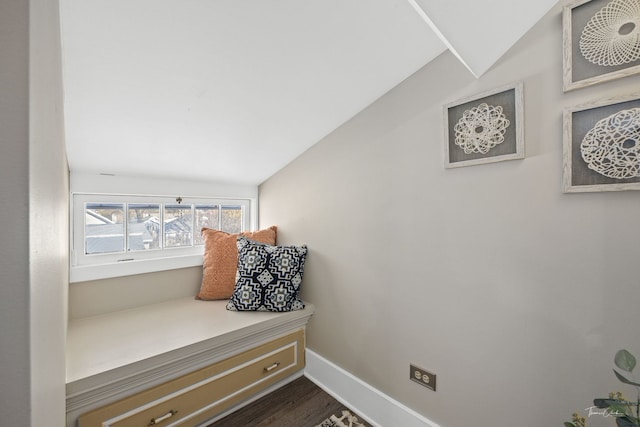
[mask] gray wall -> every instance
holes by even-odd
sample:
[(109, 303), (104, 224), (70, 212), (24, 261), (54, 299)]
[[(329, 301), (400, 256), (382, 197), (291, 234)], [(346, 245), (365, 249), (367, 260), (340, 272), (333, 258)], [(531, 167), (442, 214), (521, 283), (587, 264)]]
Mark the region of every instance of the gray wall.
[[(158, 303), (169, 300), (197, 295), (202, 281), (202, 266), (171, 270), (135, 275), (73, 283), (69, 285), (69, 319), (74, 319), (128, 309), (145, 305)], [(126, 294), (126, 298), (121, 297)]]
[(29, 4), (27, 0), (0, 1), (0, 92), (0, 191), (3, 201), (0, 205), (0, 217), (4, 223), (0, 248), (0, 408), (3, 426), (28, 426), (30, 422), (29, 405), (30, 394), (29, 375), (29, 320), (28, 205), (29, 201), (28, 184), (28, 83), (29, 28), (28, 23)]
[(62, 129), (62, 109), (60, 52), (57, 1), (43, 0), (13, 0), (0, 2), (0, 148), (0, 185), (3, 202), (0, 206), (3, 230), (0, 248), (0, 371), (0, 424), (8, 426), (26, 426), (63, 425), (65, 413), (65, 377), (64, 353), (66, 322), (66, 302), (68, 279), (68, 174)]
[[(451, 54), (445, 53), (374, 103), (260, 186), (260, 224), (278, 224), (280, 243), (308, 243), (310, 251), (303, 284), (303, 297), (317, 306), (308, 331), (308, 347), (376, 388), (443, 426), (554, 426), (590, 405), (593, 398), (617, 389), (633, 393), (614, 379), (611, 369), (615, 350), (625, 347), (640, 356), (637, 328), (640, 319), (637, 265), (638, 228), (633, 224), (640, 214), (640, 198), (637, 192), (562, 194), (562, 108), (605, 97), (627, 94), (638, 87), (638, 76), (562, 94), (562, 49), (561, 8), (559, 4), (545, 17), (481, 79), (475, 80)], [(442, 104), (519, 80), (524, 81), (526, 159), (445, 170), (442, 162)], [(408, 363), (414, 363), (438, 374), (438, 391), (434, 393), (408, 380)]]
[(69, 174), (64, 143), (61, 51), (58, 6), (58, 0), (30, 0), (30, 14), (29, 145), (29, 218), (30, 306), (31, 426), (65, 425), (65, 357), (69, 252)]

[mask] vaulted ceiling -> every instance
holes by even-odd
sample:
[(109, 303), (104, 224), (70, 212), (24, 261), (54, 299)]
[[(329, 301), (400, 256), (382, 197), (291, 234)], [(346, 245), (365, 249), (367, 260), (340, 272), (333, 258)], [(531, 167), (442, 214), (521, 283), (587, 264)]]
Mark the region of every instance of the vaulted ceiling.
[(557, 0), (213, 0), (61, 0), (61, 15), (66, 141), (71, 171), (167, 177), (250, 184), (257, 185), (448, 48), (477, 78), (487, 71)]

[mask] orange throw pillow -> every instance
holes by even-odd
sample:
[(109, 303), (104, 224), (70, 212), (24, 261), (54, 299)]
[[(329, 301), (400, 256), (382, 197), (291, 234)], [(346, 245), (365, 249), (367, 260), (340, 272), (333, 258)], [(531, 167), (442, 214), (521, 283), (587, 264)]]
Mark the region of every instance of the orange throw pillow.
[(245, 232), (237, 234), (232, 234), (207, 228), (202, 229), (205, 245), (201, 288), (196, 298), (202, 300), (212, 300), (229, 299), (233, 294), (238, 261), (237, 237), (241, 235), (255, 241), (271, 245), (276, 245), (277, 226), (273, 226), (266, 229), (253, 232)]

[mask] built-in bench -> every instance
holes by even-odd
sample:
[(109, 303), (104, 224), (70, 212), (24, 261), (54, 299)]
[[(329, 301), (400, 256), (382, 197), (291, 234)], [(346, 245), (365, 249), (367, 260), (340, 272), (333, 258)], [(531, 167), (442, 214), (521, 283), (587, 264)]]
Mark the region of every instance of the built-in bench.
[[(304, 366), (304, 329), (315, 308), (310, 304), (303, 310), (282, 313), (262, 312), (233, 312), (225, 309), (226, 301), (201, 301), (187, 297), (179, 299), (118, 312), (71, 320), (68, 327), (67, 350), (67, 427), (76, 427), (80, 418), (80, 427), (90, 426), (99, 419), (98, 425), (110, 426), (131, 425), (130, 420), (137, 417), (158, 426), (181, 425), (190, 426), (209, 421), (237, 406), (300, 375)], [(198, 408), (173, 409), (183, 398), (191, 404), (196, 400), (200, 402)]]

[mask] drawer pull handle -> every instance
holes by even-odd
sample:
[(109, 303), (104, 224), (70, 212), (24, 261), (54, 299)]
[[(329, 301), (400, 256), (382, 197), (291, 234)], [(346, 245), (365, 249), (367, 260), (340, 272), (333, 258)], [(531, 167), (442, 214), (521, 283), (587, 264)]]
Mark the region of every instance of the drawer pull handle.
[(157, 424), (163, 421), (168, 419), (174, 415), (178, 413), (178, 411), (176, 410), (170, 410), (169, 412), (162, 416), (156, 418), (152, 418), (149, 423), (148, 426), (152, 426)]
[(280, 362), (276, 362), (270, 366), (264, 368), (264, 372), (270, 372), (275, 369), (280, 365)]

